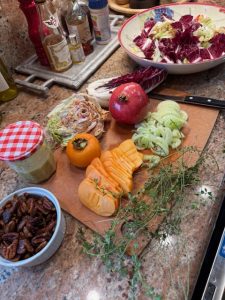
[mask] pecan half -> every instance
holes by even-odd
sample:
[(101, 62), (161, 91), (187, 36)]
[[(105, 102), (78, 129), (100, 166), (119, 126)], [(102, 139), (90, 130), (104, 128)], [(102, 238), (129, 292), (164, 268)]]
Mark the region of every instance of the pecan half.
[(19, 240), (19, 243), (17, 249), (17, 254), (21, 254), (21, 255), (27, 252), (27, 251), (31, 253), (35, 252), (34, 251), (34, 248), (33, 247), (27, 239), (23, 239), (25, 240)]
[(56, 224), (56, 220), (51, 221), (46, 227), (45, 227), (39, 230), (38, 229), (38, 234), (40, 234), (45, 232), (50, 233), (52, 230), (53, 232)]
[(6, 233), (2, 235), (2, 240), (8, 244), (11, 244), (13, 241), (18, 239), (19, 238), (19, 234), (15, 232), (9, 232), (11, 233)]
[(41, 250), (47, 245), (47, 241), (43, 241), (43, 242), (39, 244), (37, 248), (35, 250), (36, 254), (37, 253)]
[(24, 214), (26, 213), (28, 209), (25, 201), (20, 201), (19, 206), (20, 204), (20, 209), (23, 215)]
[(35, 206), (37, 210), (38, 211), (45, 215), (47, 215), (49, 213), (47, 209), (44, 208), (42, 204), (36, 203)]
[(24, 242), (25, 247), (28, 252), (33, 253), (34, 252), (34, 248), (33, 247), (29, 241), (29, 240), (26, 239)]
[(17, 239), (12, 242), (13, 243), (7, 246), (4, 245), (2, 248), (1, 253), (3, 257), (9, 260), (13, 259), (16, 255), (16, 252), (18, 243), (18, 239)]
[(44, 233), (39, 234), (33, 238), (32, 238), (31, 242), (34, 246), (39, 244), (45, 241), (48, 241), (50, 237), (50, 234), (48, 232), (44, 232)]
[(36, 212), (35, 203), (34, 199), (32, 198), (28, 198), (27, 202), (28, 212), (31, 216), (34, 216)]
[(48, 223), (52, 221), (52, 220), (56, 220), (56, 214), (54, 211), (53, 213), (49, 213), (46, 217), (46, 223)]
[(43, 207), (47, 210), (51, 211), (55, 211), (55, 208), (52, 202), (50, 202), (45, 196), (43, 199)]
[(17, 221), (14, 220), (10, 221), (7, 225), (6, 223), (5, 229), (5, 233), (7, 233), (15, 231), (16, 226), (16, 222)]
[(7, 202), (3, 207), (5, 209), (11, 208), (12, 206), (12, 201), (11, 200)]
[(27, 226), (26, 225), (23, 229), (24, 236), (27, 238), (29, 238), (33, 236), (33, 235), (29, 230)]
[(22, 231), (24, 226), (25, 226), (27, 222), (27, 218), (25, 217), (18, 223), (17, 227), (17, 231), (19, 232)]
[(43, 217), (34, 217), (30, 222), (33, 227), (41, 227), (45, 226), (45, 222), (46, 223)]

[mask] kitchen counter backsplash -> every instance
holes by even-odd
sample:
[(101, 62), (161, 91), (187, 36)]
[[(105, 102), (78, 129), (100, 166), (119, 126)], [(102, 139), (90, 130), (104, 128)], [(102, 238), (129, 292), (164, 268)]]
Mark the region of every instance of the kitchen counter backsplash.
[(20, 63), (35, 52), (32, 44), (29, 38), (27, 28), (27, 23), (22, 11), (20, 10), (19, 6), (19, 2), (16, 0), (0, 0), (0, 55), (3, 55), (3, 58), (7, 66), (11, 69), (13, 69)]

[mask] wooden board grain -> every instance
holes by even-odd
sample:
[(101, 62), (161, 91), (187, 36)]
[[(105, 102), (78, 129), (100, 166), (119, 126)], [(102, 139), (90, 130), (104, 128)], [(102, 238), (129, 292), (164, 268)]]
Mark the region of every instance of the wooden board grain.
[[(66, 156), (65, 151), (59, 149), (54, 153), (57, 161), (57, 171), (51, 178), (51, 179), (40, 185), (43, 187), (48, 189), (55, 194), (59, 201), (62, 208), (82, 223), (96, 232), (103, 235), (111, 225), (112, 218), (108, 217), (102, 217), (95, 214), (85, 207), (82, 204), (79, 200), (77, 192), (79, 183), (84, 179), (85, 171), (77, 168), (71, 165), (70, 164)], [(203, 150), (207, 142), (216, 120), (219, 112), (218, 110), (209, 108), (192, 105), (182, 104), (181, 108), (187, 112), (189, 116), (188, 126), (186, 130), (186, 137), (183, 143), (184, 146), (195, 146), (202, 150)], [(133, 127), (119, 125), (112, 120), (101, 141), (103, 151), (104, 150), (113, 148), (126, 139), (132, 136)], [(138, 175), (134, 176), (134, 186), (137, 190), (144, 182), (145, 174), (138, 171)], [(157, 228), (162, 220), (155, 220), (149, 225), (153, 231)], [(158, 103), (156, 100), (151, 100), (150, 111), (153, 111)]]

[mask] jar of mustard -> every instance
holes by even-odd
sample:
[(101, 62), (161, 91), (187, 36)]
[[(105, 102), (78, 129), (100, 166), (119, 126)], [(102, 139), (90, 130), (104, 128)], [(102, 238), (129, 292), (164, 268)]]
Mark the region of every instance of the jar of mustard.
[(43, 129), (41, 127), (38, 123), (30, 121), (21, 121), (8, 125), (7, 127), (0, 131), (0, 160), (4, 161), (14, 170), (26, 180), (32, 183), (39, 183), (46, 180), (54, 173), (56, 169), (56, 165), (52, 151), (50, 149), (46, 143)]

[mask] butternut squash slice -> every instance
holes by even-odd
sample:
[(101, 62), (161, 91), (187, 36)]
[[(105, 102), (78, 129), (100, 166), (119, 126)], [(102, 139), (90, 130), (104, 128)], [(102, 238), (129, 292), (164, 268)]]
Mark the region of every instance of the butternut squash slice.
[(117, 168), (111, 165), (107, 166), (105, 166), (105, 167), (114, 180), (116, 180), (120, 185), (125, 194), (131, 192), (133, 186), (132, 179), (128, 178), (129, 177), (124, 177), (124, 175), (119, 172)]
[(111, 151), (106, 151), (102, 153), (100, 158), (103, 164), (107, 171), (107, 166), (111, 165), (115, 167), (121, 175), (122, 174), (128, 177), (128, 178), (132, 178), (132, 173), (128, 172), (125, 167), (121, 164), (118, 163), (114, 158)]
[(105, 192), (105, 191), (100, 189), (96, 189), (96, 184), (91, 179), (87, 178), (80, 183), (80, 184), (78, 188), (78, 192), (79, 198), (83, 205), (84, 205), (92, 211), (99, 215), (104, 216), (109, 216), (113, 215), (116, 210), (118, 206), (118, 199), (114, 198), (110, 193)]
[(132, 174), (133, 173), (135, 169), (135, 164), (121, 151), (118, 147), (111, 150), (111, 151), (115, 159), (119, 164), (123, 164), (123, 165), (127, 170), (128, 172)]
[(143, 154), (142, 154), (138, 152), (134, 143), (131, 139), (128, 139), (121, 143), (118, 147), (128, 158), (131, 162), (135, 164), (135, 170), (138, 169), (143, 162)]
[[(122, 193), (122, 189), (117, 181), (113, 179), (110, 175), (106, 170), (103, 165), (103, 164), (99, 158), (95, 158), (91, 163), (91, 166), (93, 166), (104, 176), (110, 181), (112, 185), (116, 187), (117, 190), (121, 193)], [(90, 167), (87, 167), (86, 172), (88, 172), (88, 168)]]
[(105, 189), (112, 193), (115, 197), (120, 197), (120, 195), (121, 189), (117, 189), (117, 187), (103, 175), (92, 165), (89, 165), (86, 171), (86, 178), (89, 178), (97, 183), (95, 184), (98, 185), (100, 188)]

